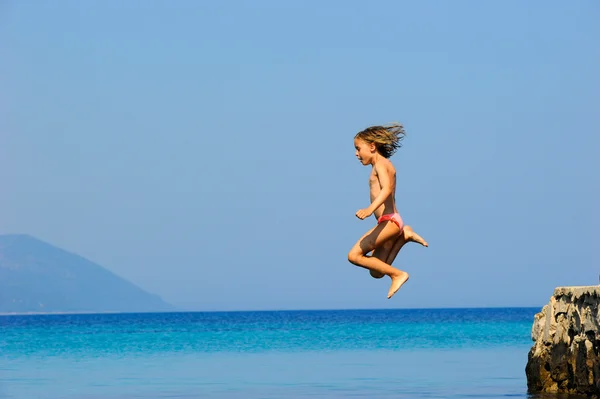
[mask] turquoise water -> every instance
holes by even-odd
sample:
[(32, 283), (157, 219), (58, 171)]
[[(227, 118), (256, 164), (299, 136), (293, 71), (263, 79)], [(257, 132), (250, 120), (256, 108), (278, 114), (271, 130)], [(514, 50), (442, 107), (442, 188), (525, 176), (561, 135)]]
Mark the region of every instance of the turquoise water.
[(282, 398), (319, 397), (336, 398), (354, 397), (409, 398), (475, 398), (528, 397), (524, 371), (528, 351), (532, 344), (530, 335), (533, 317), (539, 308), (507, 308), (503, 309), (451, 309), (247, 312), (6, 316), (0, 317), (0, 398)]

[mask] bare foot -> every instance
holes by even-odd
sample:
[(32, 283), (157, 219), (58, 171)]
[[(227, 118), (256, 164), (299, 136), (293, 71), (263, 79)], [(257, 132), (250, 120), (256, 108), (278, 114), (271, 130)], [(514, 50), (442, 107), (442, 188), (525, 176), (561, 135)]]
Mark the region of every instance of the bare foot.
[(401, 287), (409, 278), (409, 277), (408, 273), (404, 272), (400, 272), (399, 276), (392, 277), (392, 283), (387, 298), (390, 299)]
[(370, 275), (374, 278), (379, 279), (385, 276), (383, 275), (385, 274), (372, 270), (370, 270)]
[(428, 243), (420, 236), (416, 233), (415, 233), (411, 227), (407, 225), (408, 226), (405, 226), (403, 230), (405, 239), (408, 242), (413, 241), (411, 242), (416, 242), (426, 247), (428, 247)]

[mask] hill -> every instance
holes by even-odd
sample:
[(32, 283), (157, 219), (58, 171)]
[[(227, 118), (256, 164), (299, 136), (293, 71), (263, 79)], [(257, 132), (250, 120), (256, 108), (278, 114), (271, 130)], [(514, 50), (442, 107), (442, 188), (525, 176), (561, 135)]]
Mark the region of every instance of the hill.
[(28, 235), (0, 235), (0, 312), (141, 312), (174, 310), (172, 306), (163, 301), (159, 296), (147, 292), (130, 282), (118, 276), (99, 265), (77, 255), (51, 245)]

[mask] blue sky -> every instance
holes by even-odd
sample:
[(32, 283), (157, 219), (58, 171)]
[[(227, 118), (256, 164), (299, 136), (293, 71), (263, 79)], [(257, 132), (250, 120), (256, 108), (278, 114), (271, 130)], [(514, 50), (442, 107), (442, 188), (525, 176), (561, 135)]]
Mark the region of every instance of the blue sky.
[[(600, 271), (599, 241), (600, 67), (600, 4), (593, 0), (567, 3), (556, 1), (436, 1), (310, 1), (206, 2), (118, 1), (84, 2), (67, 0), (59, 2), (3, 2), (0, 8), (0, 188), (0, 233), (26, 233), (88, 258), (182, 308), (200, 310), (542, 306), (556, 286), (597, 284)], [(386, 299), (389, 281), (371, 279), (367, 271), (347, 263), (347, 251), (376, 220), (359, 220), (353, 214), (368, 205), (368, 170), (354, 156), (353, 135), (369, 125), (401, 121), (408, 132), (403, 146), (392, 159), (398, 170), (397, 202), (403, 219), (431, 243), (429, 248), (406, 245), (393, 265), (409, 272), (412, 279), (390, 300)]]

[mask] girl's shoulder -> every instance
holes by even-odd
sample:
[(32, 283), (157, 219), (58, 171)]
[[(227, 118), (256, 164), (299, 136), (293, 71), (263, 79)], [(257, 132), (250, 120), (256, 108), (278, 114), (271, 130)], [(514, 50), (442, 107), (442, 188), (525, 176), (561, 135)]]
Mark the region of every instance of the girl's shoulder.
[(389, 173), (395, 173), (395, 168), (393, 164), (389, 159), (385, 158), (384, 158), (380, 160), (374, 165), (375, 167), (373, 168), (375, 173), (380, 173), (384, 171), (385, 171)]

